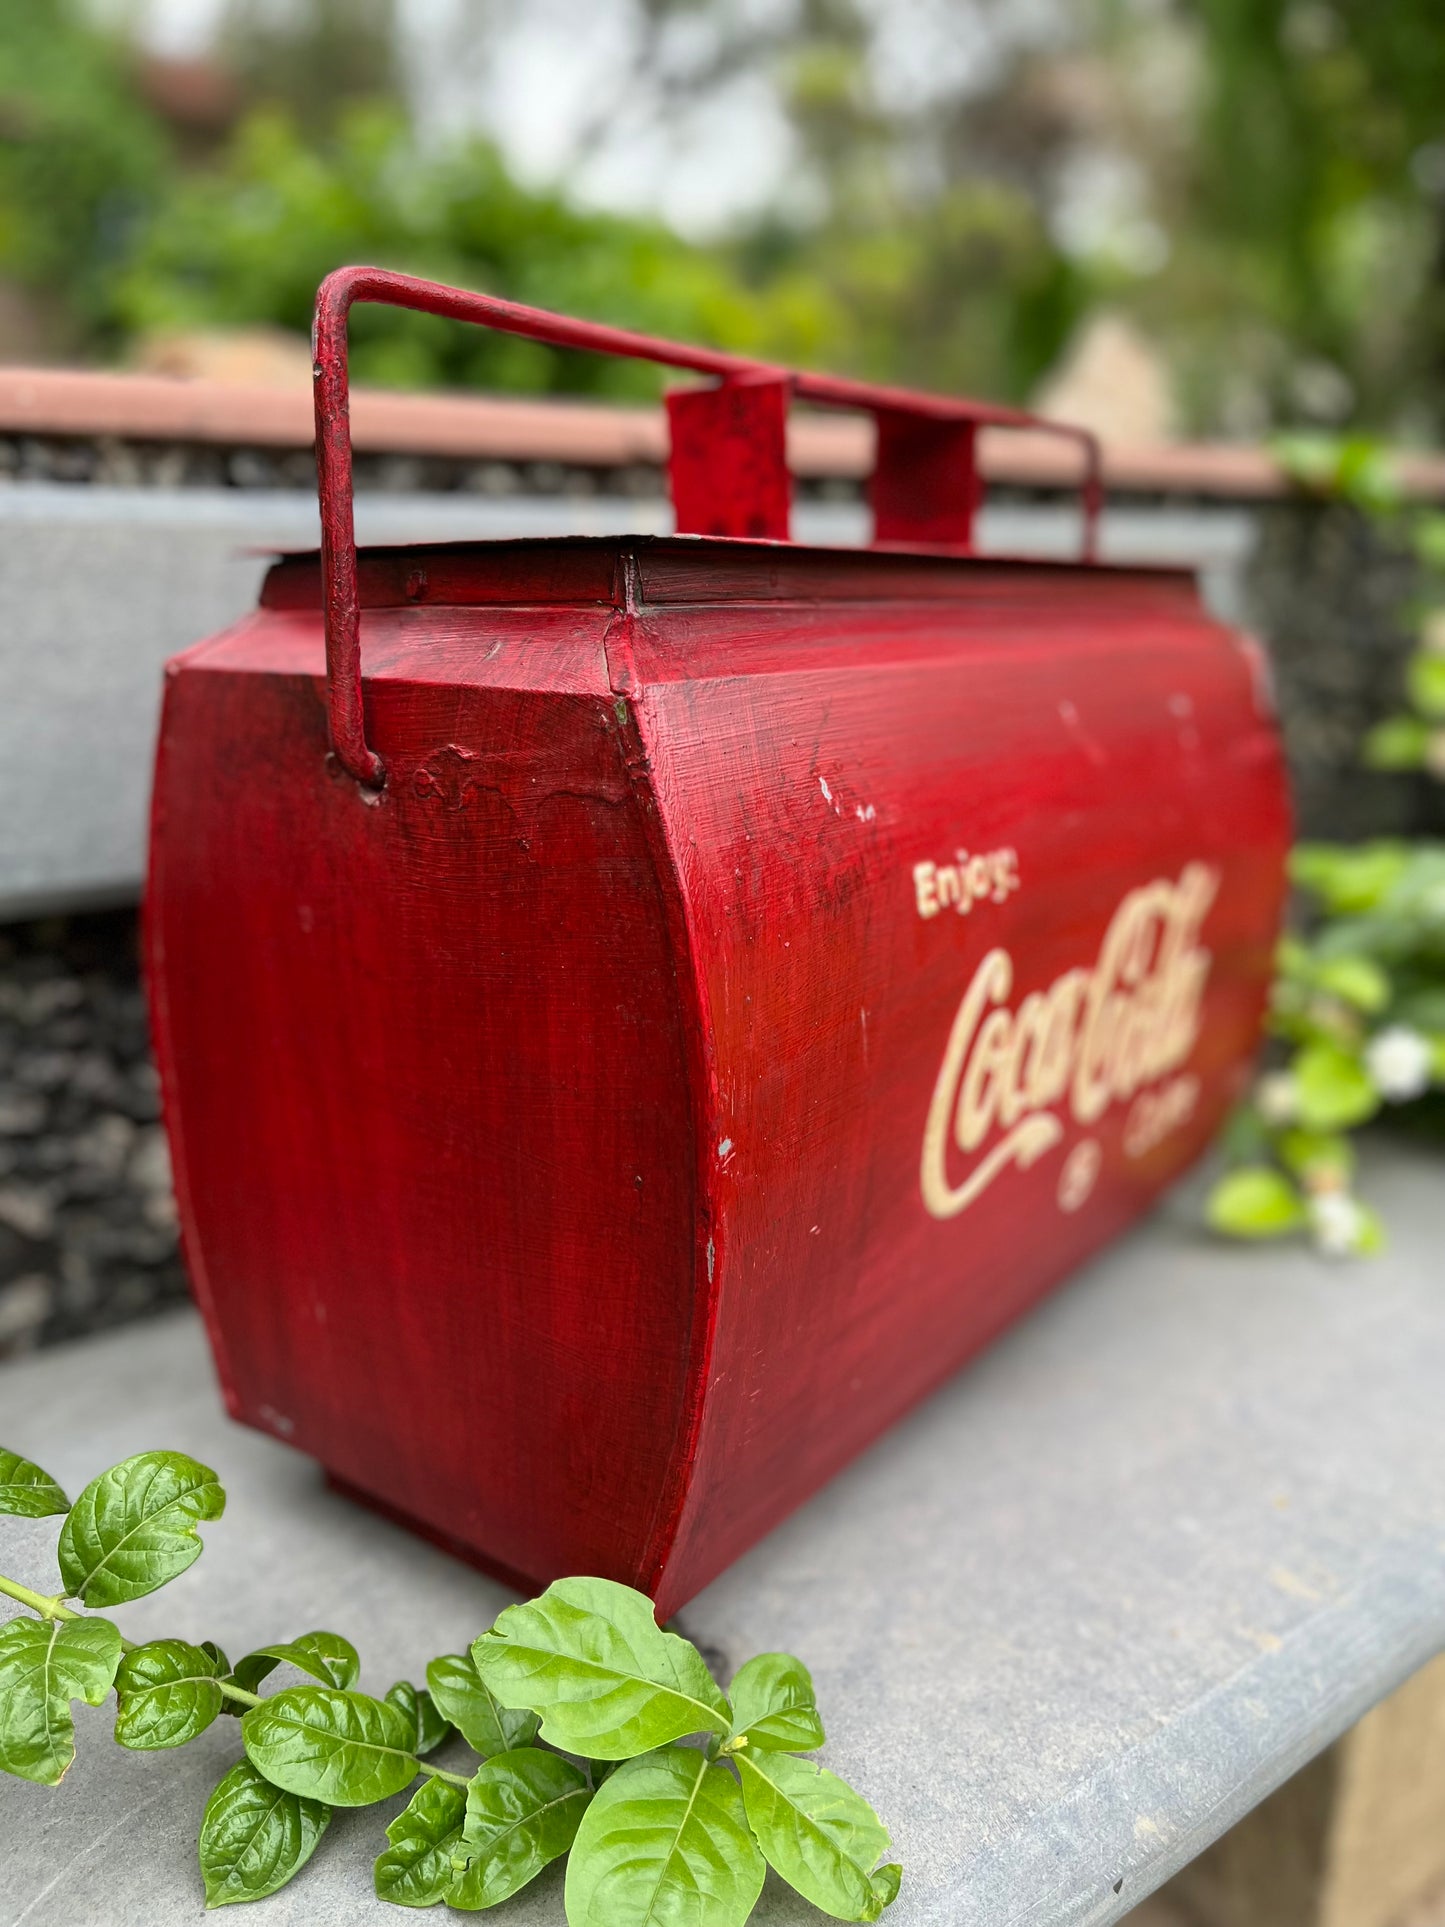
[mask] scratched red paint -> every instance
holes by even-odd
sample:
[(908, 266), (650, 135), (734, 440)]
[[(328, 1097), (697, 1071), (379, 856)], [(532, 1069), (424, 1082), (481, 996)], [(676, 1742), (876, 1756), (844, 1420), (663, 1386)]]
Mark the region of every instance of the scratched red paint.
[[(366, 680), (349, 752), (372, 789), (329, 757), (323, 571), (314, 557), (279, 562), (256, 614), (170, 665), (156, 778), (148, 931), (153, 1011), (187, 1252), (232, 1412), (311, 1452), (344, 1484), (487, 1566), (535, 1583), (579, 1569), (634, 1582), (673, 1610), (1158, 1194), (1202, 1149), (1248, 1072), (1269, 975), (1289, 825), (1277, 741), (1254, 651), (1204, 613), (1188, 575), (887, 547), (847, 553), (720, 536), (439, 546), (363, 554), (353, 577)], [(704, 436), (777, 420), (763, 399), (676, 412)], [(972, 443), (953, 420), (916, 459), (968, 484)], [(777, 512), (777, 475), (766, 449), (727, 513)], [(933, 513), (896, 464), (879, 516)], [(694, 446), (682, 460), (694, 496), (707, 467)], [(945, 534), (972, 526), (940, 505)]]

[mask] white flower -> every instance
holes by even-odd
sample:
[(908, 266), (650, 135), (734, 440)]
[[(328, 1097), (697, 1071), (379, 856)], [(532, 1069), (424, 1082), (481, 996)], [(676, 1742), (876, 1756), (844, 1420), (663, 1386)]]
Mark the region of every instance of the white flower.
[(1418, 1097), (1429, 1087), (1433, 1054), (1428, 1039), (1412, 1028), (1393, 1024), (1378, 1032), (1371, 1040), (1364, 1053), (1366, 1069), (1379, 1094), (1388, 1101), (1398, 1103)]
[(1261, 1116), (1267, 1124), (1278, 1126), (1289, 1124), (1297, 1119), (1299, 1111), (1299, 1095), (1297, 1081), (1290, 1071), (1280, 1070), (1267, 1073), (1259, 1078), (1255, 1092), (1255, 1101)]
[(1317, 1248), (1328, 1256), (1349, 1256), (1358, 1249), (1366, 1227), (1365, 1213), (1357, 1202), (1344, 1191), (1331, 1191), (1311, 1196), (1308, 1207), (1311, 1226)]

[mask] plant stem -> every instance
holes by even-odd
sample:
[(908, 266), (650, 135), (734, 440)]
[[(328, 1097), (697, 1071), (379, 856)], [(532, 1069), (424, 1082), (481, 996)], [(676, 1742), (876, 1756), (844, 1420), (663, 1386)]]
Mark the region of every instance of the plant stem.
[[(82, 1620), (90, 1616), (66, 1605), (62, 1598), (45, 1596), (15, 1581), (0, 1575), (0, 1592), (11, 1597), (47, 1621), (63, 1620), (70, 1621)], [(250, 1708), (263, 1704), (262, 1697), (223, 1681), (218, 1683), (223, 1697)], [(422, 1771), (461, 1787), (469, 1785), (468, 1779), (423, 1762), (418, 1762)], [(122, 1637), (122, 1648), (127, 1651), (136, 1650), (136, 1642)]]
[(421, 1772), (456, 1786), (466, 1788), (471, 1784), (468, 1778), (437, 1767), (424, 1760), (418, 1760), (418, 1766)]
[(0, 1592), (10, 1596), (46, 1620), (73, 1620), (85, 1617), (85, 1615), (65, 1605), (61, 1597), (46, 1597), (13, 1580), (0, 1576)]
[[(0, 1576), (0, 1592), (14, 1598), (47, 1621), (74, 1621), (83, 1620), (90, 1616), (66, 1605), (62, 1595), (52, 1596), (42, 1595), (13, 1580)], [(122, 1650), (131, 1651), (136, 1650), (136, 1642), (121, 1636)]]
[(262, 1705), (262, 1697), (223, 1681), (217, 1681), (223, 1697), (244, 1705), (249, 1708)]
[[(42, 1595), (16, 1581), (0, 1576), (0, 1592), (11, 1597), (47, 1621), (78, 1621), (90, 1616), (66, 1605), (62, 1598)], [(253, 1708), (262, 1703), (259, 1696), (224, 1682), (217, 1682), (224, 1697)], [(137, 1643), (122, 1636), (121, 1643), (123, 1651), (135, 1651)]]

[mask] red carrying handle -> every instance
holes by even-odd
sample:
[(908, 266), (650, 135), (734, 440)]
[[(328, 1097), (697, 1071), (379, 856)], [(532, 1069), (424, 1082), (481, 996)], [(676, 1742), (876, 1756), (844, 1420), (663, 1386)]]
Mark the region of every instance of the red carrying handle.
[(679, 532), (788, 540), (789, 485), (784, 440), (788, 399), (873, 413), (878, 425), (878, 452), (871, 487), (875, 543), (915, 543), (970, 553), (978, 487), (976, 435), (981, 426), (1044, 430), (1074, 441), (1082, 450), (1083, 560), (1094, 560), (1102, 490), (1098, 442), (1085, 430), (983, 402), (927, 395), (790, 370), (554, 313), (376, 268), (347, 266), (330, 274), (318, 289), (313, 330), (314, 387), (329, 733), (336, 759), (360, 784), (377, 789), (385, 783), (385, 765), (366, 740), (360, 654), (360, 612), (354, 521), (348, 375), (348, 315), (356, 302), (385, 304), (478, 324), (560, 347), (641, 359), (717, 378), (717, 387), (678, 390), (666, 396), (671, 429), (670, 482)]

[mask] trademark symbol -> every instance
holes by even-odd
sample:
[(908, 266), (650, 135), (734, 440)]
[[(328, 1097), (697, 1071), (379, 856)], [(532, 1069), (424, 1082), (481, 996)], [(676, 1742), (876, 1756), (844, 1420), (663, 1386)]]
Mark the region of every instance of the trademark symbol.
[(1075, 1145), (1064, 1162), (1057, 1187), (1057, 1199), (1060, 1209), (1067, 1213), (1075, 1212), (1086, 1203), (1094, 1188), (1101, 1164), (1101, 1151), (1098, 1139), (1086, 1138)]

